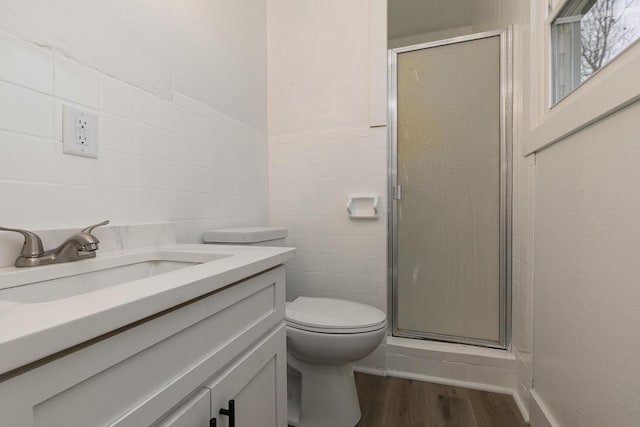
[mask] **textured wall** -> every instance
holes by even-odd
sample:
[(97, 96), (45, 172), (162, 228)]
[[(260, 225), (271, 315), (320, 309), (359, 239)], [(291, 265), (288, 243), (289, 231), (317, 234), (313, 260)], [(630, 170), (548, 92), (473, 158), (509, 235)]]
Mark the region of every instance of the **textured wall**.
[(536, 158), (534, 338), (534, 390), (559, 426), (592, 427), (608, 425), (614, 426), (636, 426), (640, 417), (640, 366), (637, 362), (640, 349), (640, 290), (638, 286), (640, 246), (640, 200), (638, 190), (640, 151), (638, 147), (640, 104), (636, 102), (622, 111), (540, 152)]
[(269, 0), (269, 135), (282, 135), (305, 132), (333, 130), (339, 128), (363, 128), (369, 125), (369, 78), (370, 74), (369, 51), (369, 0), (360, 0), (345, 2), (333, 0), (319, 2), (287, 0)]

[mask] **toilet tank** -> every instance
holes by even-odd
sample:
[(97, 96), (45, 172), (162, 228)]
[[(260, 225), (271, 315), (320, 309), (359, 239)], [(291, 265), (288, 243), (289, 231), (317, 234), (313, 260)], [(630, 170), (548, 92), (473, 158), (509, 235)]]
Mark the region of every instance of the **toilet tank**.
[(210, 243), (221, 244), (244, 245), (269, 246), (284, 246), (288, 231), (287, 229), (274, 227), (234, 227), (232, 228), (225, 228), (209, 230), (204, 233), (204, 243)]

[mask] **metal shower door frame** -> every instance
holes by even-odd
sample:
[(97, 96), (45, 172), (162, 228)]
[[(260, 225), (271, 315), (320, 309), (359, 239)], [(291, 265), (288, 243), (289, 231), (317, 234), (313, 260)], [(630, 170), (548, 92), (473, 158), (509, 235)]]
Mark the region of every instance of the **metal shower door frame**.
[[(388, 107), (388, 221), (388, 307), (392, 322), (391, 330), (393, 336), (474, 345), (502, 349), (511, 349), (511, 283), (512, 177), (512, 110), (511, 29), (479, 33), (432, 42), (391, 49), (388, 54), (388, 86), (389, 90)], [(397, 289), (398, 274), (397, 267), (398, 255), (397, 232), (398, 221), (397, 178), (397, 56), (401, 53), (462, 43), (492, 37), (499, 37), (500, 41), (500, 234), (500, 284), (499, 341), (494, 341), (400, 329), (398, 325)]]

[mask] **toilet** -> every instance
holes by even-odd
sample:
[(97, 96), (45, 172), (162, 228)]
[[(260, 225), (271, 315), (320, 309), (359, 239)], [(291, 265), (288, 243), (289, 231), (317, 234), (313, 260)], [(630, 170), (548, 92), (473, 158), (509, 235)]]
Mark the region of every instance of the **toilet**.
[[(353, 371), (351, 363), (364, 358), (376, 349), (385, 336), (387, 325), (386, 314), (377, 308), (355, 302), (332, 298), (298, 297), (294, 301), (286, 303), (285, 317), (287, 337), (287, 348), (288, 424), (293, 427), (354, 427), (360, 419), (361, 415)], [(206, 231), (204, 237), (205, 243), (272, 246), (284, 246), (287, 230), (283, 228), (265, 227), (238, 227)]]
[(339, 299), (298, 297), (292, 302), (287, 303), (285, 319), (287, 326), (288, 402), (288, 424), (294, 427), (318, 427), (323, 426), (354, 427), (360, 419), (361, 414), (353, 371), (351, 363), (367, 356), (379, 345), (386, 333), (386, 314), (379, 309), (363, 304)]

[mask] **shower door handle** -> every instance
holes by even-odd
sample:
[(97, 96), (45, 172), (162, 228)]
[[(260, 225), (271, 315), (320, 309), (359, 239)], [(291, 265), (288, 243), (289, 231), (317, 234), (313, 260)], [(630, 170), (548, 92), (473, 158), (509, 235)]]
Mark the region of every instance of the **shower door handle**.
[(393, 187), (393, 192), (392, 197), (393, 195), (393, 200), (402, 200), (404, 195), (402, 185), (397, 185)]

